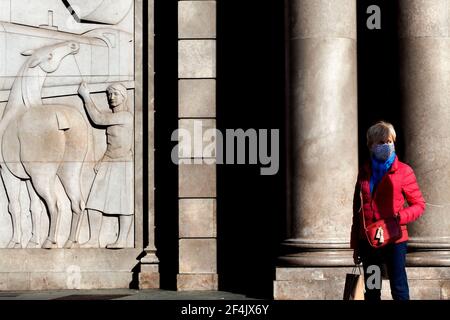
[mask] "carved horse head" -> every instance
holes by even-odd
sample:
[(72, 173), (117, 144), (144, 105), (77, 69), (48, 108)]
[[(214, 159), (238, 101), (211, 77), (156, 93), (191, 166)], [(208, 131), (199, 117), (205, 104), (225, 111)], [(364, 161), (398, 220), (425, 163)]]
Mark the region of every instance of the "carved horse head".
[(80, 49), (79, 43), (72, 41), (68, 41), (60, 43), (44, 46), (40, 48), (23, 52), (22, 55), (28, 57), (19, 73), (13, 86), (9, 100), (4, 112), (3, 117), (11, 111), (14, 113), (21, 112), (33, 106), (42, 105), (41, 92), (47, 74), (55, 72), (60, 66), (63, 59), (68, 56), (77, 54)]
[(51, 73), (57, 70), (60, 66), (61, 62), (65, 57), (69, 55), (73, 55), (79, 52), (80, 47), (79, 43), (72, 41), (68, 41), (57, 44), (46, 46), (40, 48), (35, 50), (28, 50), (22, 53), (22, 55), (31, 57), (28, 60), (28, 68), (34, 68), (38, 66), (46, 73)]

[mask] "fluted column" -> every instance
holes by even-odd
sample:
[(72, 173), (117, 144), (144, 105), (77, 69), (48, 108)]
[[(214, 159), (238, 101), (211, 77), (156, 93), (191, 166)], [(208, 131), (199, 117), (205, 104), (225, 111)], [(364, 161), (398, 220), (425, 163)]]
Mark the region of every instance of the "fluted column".
[(356, 0), (293, 0), (286, 2), (289, 6), (290, 86), (290, 96), (288, 118), (290, 129), (289, 162), (290, 160), (289, 186), (288, 239), (283, 243), (284, 253), (279, 259), (279, 266), (334, 266), (347, 265), (352, 262), (349, 246), (353, 196), (358, 167), (357, 88)]
[(408, 265), (417, 266), (450, 266), (450, 260), (450, 113), (450, 90), (449, 19), (449, 0), (399, 0), (399, 23), (400, 67), (403, 121), (405, 148), (405, 159), (414, 169), (427, 205), (425, 213), (418, 221), (411, 224), (409, 228), (410, 234), (409, 246), (415, 251), (407, 256)]

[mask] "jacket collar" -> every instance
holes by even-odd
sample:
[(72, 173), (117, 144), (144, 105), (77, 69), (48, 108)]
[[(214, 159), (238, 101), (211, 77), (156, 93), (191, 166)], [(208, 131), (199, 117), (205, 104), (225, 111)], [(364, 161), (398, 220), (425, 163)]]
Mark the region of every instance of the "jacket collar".
[(398, 156), (396, 156), (393, 163), (390, 168), (388, 172), (393, 172), (397, 171), (398, 167), (398, 161), (399, 163)]

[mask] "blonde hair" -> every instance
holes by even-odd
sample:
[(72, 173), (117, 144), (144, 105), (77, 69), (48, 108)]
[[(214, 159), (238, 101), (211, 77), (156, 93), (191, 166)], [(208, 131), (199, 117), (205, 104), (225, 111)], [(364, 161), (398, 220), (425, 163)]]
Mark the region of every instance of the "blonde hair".
[(395, 143), (396, 137), (396, 133), (394, 128), (392, 124), (384, 121), (379, 121), (368, 129), (366, 137), (367, 137), (367, 145), (369, 148), (373, 145), (372, 144), (378, 141), (382, 141), (386, 140), (390, 137), (392, 137), (392, 139)]

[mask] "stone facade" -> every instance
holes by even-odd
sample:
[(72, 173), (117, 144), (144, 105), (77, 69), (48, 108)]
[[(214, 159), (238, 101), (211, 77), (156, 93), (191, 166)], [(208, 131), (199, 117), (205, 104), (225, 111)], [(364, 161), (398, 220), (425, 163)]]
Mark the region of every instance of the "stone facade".
[[(0, 189), (0, 290), (98, 289), (137, 286), (142, 289), (160, 288), (160, 272), (155, 237), (154, 171), (155, 167), (154, 49), (155, 23), (153, 0), (67, 0), (0, 0), (0, 172), (4, 187)], [(345, 275), (353, 265), (349, 242), (354, 184), (358, 167), (357, 0), (285, 0), (288, 26), (286, 48), (289, 52), (288, 150), (287, 231), (277, 263), (273, 294), (275, 299), (342, 299)], [(407, 258), (412, 299), (450, 299), (450, 221), (447, 214), (449, 185), (445, 169), (450, 157), (445, 147), (449, 139), (448, 118), (448, 0), (398, 0), (398, 39), (400, 51), (400, 76), (406, 160), (413, 166), (427, 203), (427, 212), (421, 220), (411, 226), (410, 251)], [(203, 137), (199, 140), (180, 141), (179, 149), (195, 151), (188, 156), (178, 149), (178, 263), (176, 290), (219, 290), (218, 201), (216, 149), (205, 155), (204, 149), (216, 143)], [(214, 130), (218, 122), (216, 109), (217, 63), (217, 2), (213, 0), (178, 0), (178, 129), (195, 137), (199, 125), (205, 130)], [(385, 279), (382, 298), (390, 299), (389, 286)]]

